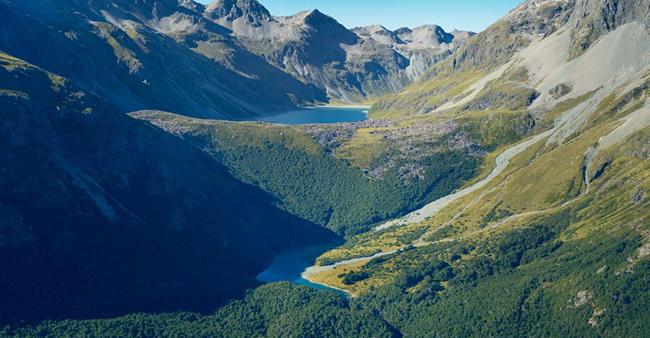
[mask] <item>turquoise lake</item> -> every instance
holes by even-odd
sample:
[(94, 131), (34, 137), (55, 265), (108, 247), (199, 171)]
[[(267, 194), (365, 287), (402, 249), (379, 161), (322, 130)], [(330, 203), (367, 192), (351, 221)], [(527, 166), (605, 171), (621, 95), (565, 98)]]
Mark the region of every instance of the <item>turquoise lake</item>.
[(300, 124), (325, 124), (347, 122), (355, 122), (367, 120), (368, 116), (369, 107), (331, 107), (313, 107), (303, 108), (274, 115), (257, 118), (256, 121), (260, 121), (272, 123), (293, 125)]
[(337, 290), (318, 284), (313, 283), (301, 277), (301, 273), (308, 267), (314, 264), (315, 261), (320, 255), (336, 246), (334, 243), (327, 245), (323, 245), (294, 248), (287, 250), (277, 255), (266, 269), (257, 276), (258, 281), (268, 283), (272, 282), (287, 281), (300, 285), (308, 286), (316, 289), (331, 290), (344, 294)]

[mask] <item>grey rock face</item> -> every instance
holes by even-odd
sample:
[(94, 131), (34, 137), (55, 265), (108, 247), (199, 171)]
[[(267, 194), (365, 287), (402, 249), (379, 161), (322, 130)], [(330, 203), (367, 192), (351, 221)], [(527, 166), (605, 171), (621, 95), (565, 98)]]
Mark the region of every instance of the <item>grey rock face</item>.
[[(206, 8), (206, 16), (215, 22), (232, 30), (235, 36), (246, 44), (249, 50), (263, 57), (272, 64), (304, 82), (313, 84), (324, 91), (335, 100), (350, 101), (360, 101), (399, 90), (418, 77), (429, 67), (449, 55), (451, 51), (463, 42), (470, 33), (458, 32), (459, 39), (437, 26), (424, 26), (413, 29), (403, 29), (393, 32), (381, 26), (360, 27), (349, 30), (330, 17), (317, 10), (302, 12), (288, 17), (272, 17), (264, 14), (251, 21), (251, 11), (227, 10), (234, 1), (217, 1)], [(253, 0), (246, 0), (246, 6), (233, 6), (239, 8), (244, 7), (252, 9), (262, 5)]]
[(650, 6), (647, 0), (602, 0), (598, 1), (588, 0), (574, 0), (575, 6), (570, 23), (572, 30), (572, 37), (571, 56), (574, 57), (578, 56), (591, 46), (599, 37), (629, 22), (636, 20), (643, 22), (650, 20)]
[(206, 7), (205, 12), (208, 17), (221, 18), (229, 21), (233, 21), (237, 19), (244, 18), (250, 25), (258, 26), (262, 24), (262, 22), (272, 20), (271, 13), (257, 1), (245, 0), (218, 0)]
[(323, 91), (299, 81), (247, 50), (223, 27), (205, 18), (202, 13), (202, 6), (185, 1), (181, 6), (177, 0), (134, 1), (118, 0), (24, 1), (1, 1), (2, 21), (0, 25), (0, 49), (26, 60), (42, 68), (56, 72), (77, 82), (83, 89), (108, 99), (124, 112), (148, 108), (166, 109), (191, 116), (221, 118), (239, 118), (327, 100)]
[(396, 91), (420, 76), (429, 67), (447, 56), (462, 40), (436, 26), (424, 26), (398, 34), (379, 26), (349, 30), (330, 17), (316, 10), (303, 12), (287, 17), (274, 17), (256, 0), (220, 0), (205, 6), (190, 0), (73, 0), (62, 2), (51, 0), (3, 0), (0, 4), (3, 19), (0, 25), (0, 49), (76, 81), (83, 89), (109, 99), (123, 112), (144, 109), (163, 109), (191, 116), (235, 119), (329, 100), (358, 101)]
[(447, 44), (444, 48), (451, 44), (455, 37), (454, 35), (446, 32), (440, 27), (436, 25), (425, 25), (413, 29), (408, 32), (402, 32), (399, 37), (415, 48), (439, 48)]

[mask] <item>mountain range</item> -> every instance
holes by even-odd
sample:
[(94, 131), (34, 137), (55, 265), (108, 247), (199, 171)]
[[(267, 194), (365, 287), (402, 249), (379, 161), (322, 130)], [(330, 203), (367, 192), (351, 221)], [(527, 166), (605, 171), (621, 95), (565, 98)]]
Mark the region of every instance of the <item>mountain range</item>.
[[(526, 0), (481, 33), (447, 32), (435, 25), (389, 30), (379, 25), (348, 29), (317, 9), (279, 18), (254, 0), (220, 0), (205, 6), (189, 0), (0, 1), (0, 183), (0, 296), (10, 301), (0, 303), (0, 336), (57, 336), (392, 337), (458, 336), (645, 337), (650, 330), (650, 214), (650, 6), (646, 0)], [(292, 126), (233, 121), (309, 104), (372, 101), (367, 122)], [(301, 274), (311, 287), (284, 283), (261, 284), (254, 278), (282, 251), (313, 245), (334, 245)]]
[(265, 8), (255, 0), (217, 1), (207, 6), (190, 1), (164, 0), (138, 2), (114, 0), (106, 1), (17, 1), (3, 0), (0, 4), (0, 12), (3, 16), (1, 50), (73, 80), (85, 90), (110, 99), (123, 112), (152, 108), (177, 112), (190, 116), (235, 119), (264, 114), (297, 106), (335, 101), (361, 101), (400, 89), (421, 74), (427, 67), (443, 58), (470, 34), (457, 32), (458, 39), (436, 27), (420, 28), (416, 43), (408, 44), (400, 40), (397, 46), (378, 42), (370, 36), (360, 37), (331, 18), (317, 11), (307, 12), (284, 18), (271, 16)]

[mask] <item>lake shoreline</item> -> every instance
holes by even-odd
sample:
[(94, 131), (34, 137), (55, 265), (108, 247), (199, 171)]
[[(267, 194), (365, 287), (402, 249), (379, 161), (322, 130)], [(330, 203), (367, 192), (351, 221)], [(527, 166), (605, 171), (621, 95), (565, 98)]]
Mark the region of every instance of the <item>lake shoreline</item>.
[(258, 274), (256, 279), (260, 282), (265, 283), (270, 283), (284, 281), (288, 281), (295, 284), (309, 287), (320, 290), (331, 290), (349, 296), (347, 291), (321, 283), (311, 281), (302, 275), (306, 268), (313, 265), (319, 256), (328, 251), (343, 244), (342, 240), (337, 242), (322, 243), (310, 245), (300, 245), (289, 248), (277, 254), (265, 269)]
[(324, 106), (320, 106), (302, 107), (297, 109), (266, 116), (258, 116), (245, 121), (252, 122), (267, 123), (283, 125), (303, 125), (347, 123), (360, 122), (368, 120), (368, 115), (370, 107), (366, 106), (335, 106), (328, 105)]

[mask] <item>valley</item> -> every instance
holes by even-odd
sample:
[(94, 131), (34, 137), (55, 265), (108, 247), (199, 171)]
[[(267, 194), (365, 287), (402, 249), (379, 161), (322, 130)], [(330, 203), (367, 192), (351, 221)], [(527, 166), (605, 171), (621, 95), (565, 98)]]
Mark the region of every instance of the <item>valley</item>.
[[(421, 223), (432, 217), (439, 211), (448, 206), (455, 201), (483, 187), (488, 184), (505, 170), (511, 159), (539, 141), (549, 136), (554, 130), (550, 130), (539, 134), (506, 150), (496, 157), (495, 167), (487, 177), (475, 183), (468, 187), (449, 195), (443, 197), (427, 205), (400, 218), (386, 222), (375, 227), (372, 231), (377, 232), (386, 230), (395, 227)], [(335, 264), (310, 266), (304, 269), (301, 275), (304, 279), (322, 285), (326, 285), (330, 275), (339, 273), (342, 271), (350, 271), (345, 267), (352, 266), (358, 267), (360, 263), (366, 263), (378, 258), (395, 254), (411, 248), (416, 248), (432, 244), (436, 244), (425, 241), (433, 234), (425, 231), (420, 238), (414, 238), (412, 242), (406, 243), (401, 247), (387, 251), (382, 251), (366, 257), (359, 257), (338, 261)]]
[[(394, 29), (379, 25), (348, 27), (316, 8), (277, 16), (256, 0), (217, 0), (207, 4), (186, 0), (0, 0), (0, 179), (0, 299), (0, 337), (647, 337), (650, 332), (650, 10), (647, 0), (525, 0), (480, 32), (444, 29), (434, 23)], [(457, 1), (468, 14), (479, 10)]]

